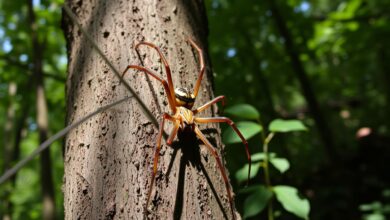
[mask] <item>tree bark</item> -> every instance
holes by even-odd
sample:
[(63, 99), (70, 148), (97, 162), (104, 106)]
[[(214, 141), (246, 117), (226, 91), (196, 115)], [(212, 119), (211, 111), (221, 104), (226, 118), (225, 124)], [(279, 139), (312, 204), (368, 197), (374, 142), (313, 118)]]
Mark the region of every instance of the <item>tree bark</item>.
[[(36, 97), (36, 119), (40, 143), (44, 142), (48, 137), (48, 131), (49, 127), (48, 122), (48, 114), (46, 98), (44, 88), (43, 65), (43, 45), (38, 39), (36, 18), (33, 6), (32, 0), (28, 0), (28, 12), (31, 31), (33, 62), (33, 76), (35, 81)], [(41, 168), (40, 173), (41, 186), (43, 203), (43, 219), (48, 220), (55, 219), (55, 202), (54, 187), (52, 175), (52, 168), (49, 148), (41, 152), (40, 163)]]
[[(214, 159), (204, 146), (193, 135), (183, 136), (180, 140), (176, 140), (171, 148), (163, 142), (158, 170), (147, 215), (143, 214), (151, 176), (152, 160), (158, 130), (144, 115), (138, 104), (133, 99), (102, 113), (69, 133), (66, 139), (65, 150), (64, 203), (66, 219), (226, 219), (232, 218), (224, 182)], [(66, 2), (78, 17), (82, 25), (91, 35), (116, 68), (122, 72), (129, 64), (148, 66), (155, 70), (162, 78), (166, 79), (166, 74), (155, 50), (143, 46), (139, 58), (133, 46), (140, 41), (152, 42), (161, 48), (171, 67), (174, 86), (193, 88), (199, 71), (199, 65), (197, 55), (185, 41), (189, 36), (205, 50), (206, 72), (195, 106), (205, 103), (213, 97), (210, 69), (206, 46), (207, 24), (203, 2), (174, 0), (168, 1), (81, 1), (69, 0)], [(64, 15), (64, 31), (66, 35), (69, 59), (67, 85), (67, 124), (71, 123), (97, 108), (129, 95), (109, 67), (92, 49), (91, 45), (76, 27)], [(149, 108), (160, 121), (164, 112), (171, 113), (163, 87), (160, 82), (140, 72), (130, 70), (125, 79), (138, 93)], [(223, 146), (221, 142), (219, 125), (200, 126), (211, 142), (221, 153)], [(201, 115), (213, 116), (216, 109), (214, 107)], [(172, 126), (168, 125), (164, 131), (169, 132)]]

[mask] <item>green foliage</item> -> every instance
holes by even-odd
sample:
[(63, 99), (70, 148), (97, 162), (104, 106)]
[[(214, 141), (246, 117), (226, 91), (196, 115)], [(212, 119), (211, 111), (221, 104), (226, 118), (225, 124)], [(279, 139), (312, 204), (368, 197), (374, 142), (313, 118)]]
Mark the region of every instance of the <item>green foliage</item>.
[(369, 214), (365, 214), (363, 217), (364, 220), (385, 220), (386, 218), (386, 214), (389, 214), (390, 212), (390, 205), (384, 205), (380, 202), (377, 202), (379, 201), (368, 204), (364, 204), (360, 205), (359, 209), (363, 212), (369, 212)]
[(272, 121), (268, 129), (273, 132), (282, 132), (301, 131), (306, 131), (307, 129), (304, 124), (300, 121), (296, 120), (290, 120), (276, 119)]
[[(287, 159), (283, 158), (276, 157), (276, 153), (269, 153), (268, 157), (270, 162), (276, 169), (282, 173), (286, 172), (289, 169), (290, 165), (289, 161)], [(265, 158), (265, 154), (263, 153), (257, 153), (250, 156), (252, 161), (250, 179), (256, 177), (262, 166), (263, 162)], [(243, 167), (236, 171), (235, 176), (236, 180), (241, 183), (247, 180), (248, 176), (247, 173), (248, 175), (249, 164), (245, 164)]]
[[(235, 176), (236, 180), (241, 183), (242, 182), (247, 181), (248, 176), (249, 164), (245, 164), (244, 166), (237, 171), (236, 170)], [(250, 179), (255, 178), (258, 173), (260, 169), (261, 163), (259, 162), (257, 163), (253, 163), (251, 164), (251, 168)]]
[(359, 207), (360, 211), (364, 213), (363, 218), (363, 220), (385, 220), (386, 218), (390, 213), (390, 205), (388, 201), (390, 197), (390, 189), (386, 189), (382, 191), (382, 196), (387, 202), (384, 203), (380, 201), (375, 201), (370, 203), (362, 204)]
[[(262, 126), (258, 124), (253, 122), (244, 121), (236, 124), (237, 127), (241, 132), (244, 137), (244, 138), (249, 139), (258, 134), (262, 131)], [(228, 144), (236, 143), (240, 143), (241, 141), (240, 137), (238, 136), (232, 128), (227, 128), (223, 135), (223, 141)]]
[[(275, 14), (270, 11), (270, 1), (256, 1), (252, 2), (235, 0), (227, 1), (209, 0), (207, 4), (210, 30), (209, 42), (215, 80), (216, 94), (224, 94), (229, 101), (229, 105), (248, 103), (261, 110), (261, 120), (266, 124), (276, 118), (299, 118), (309, 127), (314, 127), (310, 131), (290, 134), (277, 134), (272, 151), (286, 158), (294, 169), (294, 174), (289, 175), (289, 182), (298, 188), (316, 195), (310, 198), (316, 205), (311, 212), (311, 219), (355, 219), (359, 212), (357, 206), (369, 197), (385, 203), (377, 197), (383, 188), (390, 183), (385, 170), (379, 169), (380, 165), (389, 161), (387, 146), (390, 128), (390, 91), (389, 87), (390, 33), (389, 0), (332, 0), (311, 1), (301, 0), (274, 1), (291, 36), (288, 44), (276, 24)], [(328, 166), (334, 164), (325, 145), (321, 143), (317, 125), (304, 97), (289, 54), (285, 46), (294, 43), (293, 53), (297, 54), (320, 108), (324, 114), (324, 120), (330, 128), (335, 150), (343, 163), (338, 166)], [(227, 164), (233, 172), (237, 173), (245, 164), (244, 160), (237, 159), (240, 148), (228, 148)], [(372, 132), (365, 140), (355, 137), (358, 130), (365, 127), (370, 128)], [(259, 145), (257, 136), (249, 141), (252, 152)], [(236, 201), (238, 207), (242, 209), (244, 199)], [(266, 126), (260, 136), (270, 128)], [(344, 178), (346, 173), (355, 174)], [(236, 179), (240, 184), (244, 179)], [(361, 219), (367, 213), (361, 213)], [(338, 198), (336, 203), (333, 198)]]
[(310, 211), (310, 205), (307, 199), (303, 199), (298, 195), (298, 191), (295, 187), (287, 186), (280, 185), (278, 186), (274, 186), (273, 189), (277, 199), (287, 211), (288, 211), (303, 219), (308, 219), (309, 209)]
[[(33, 59), (38, 51), (33, 51), (32, 44), (30, 22), (27, 5), (27, 1), (15, 0), (13, 1), (0, 1), (0, 98), (1, 102), (0, 109), (0, 127), (2, 134), (5, 129), (5, 121), (8, 120), (6, 112), (11, 111), (10, 106), (14, 106), (14, 115), (11, 134), (5, 138), (0, 134), (0, 143), (4, 144), (5, 140), (14, 149), (16, 144), (17, 128), (21, 122), (23, 126), (21, 133), (22, 139), (20, 145), (18, 160), (32, 152), (39, 143), (36, 121), (34, 76), (32, 76), (33, 68)], [(49, 128), (52, 133), (64, 127), (65, 115), (65, 72), (66, 66), (65, 43), (60, 27), (61, 19), (61, 5), (63, 1), (34, 1), (34, 11), (37, 22), (37, 37), (44, 45), (42, 53), (45, 89), (49, 111)], [(0, 218), (7, 211), (4, 206), (5, 202), (3, 195), (10, 194), (6, 197), (12, 204), (11, 219), (42, 219), (42, 200), (39, 174), (40, 170), (38, 160), (34, 160), (22, 169), (17, 175), (14, 184), (10, 182), (6, 183), (7, 187), (0, 186)], [(61, 189), (63, 174), (63, 166), (61, 142), (57, 142), (51, 147), (52, 169), (54, 176), (57, 218), (63, 219), (63, 197)], [(13, 156), (0, 154), (0, 171), (2, 175), (5, 169), (3, 165), (5, 157), (10, 160)], [(8, 94), (9, 84), (15, 84), (17, 88), (16, 96), (12, 97)]]
[(256, 120), (260, 118), (260, 115), (258, 111), (253, 106), (246, 104), (237, 104), (239, 105), (235, 105), (226, 109), (225, 112), (231, 115), (240, 117), (240, 118), (252, 120)]
[(244, 213), (243, 217), (246, 218), (250, 217), (255, 216), (261, 212), (267, 205), (272, 196), (272, 191), (268, 190), (266, 186), (262, 185), (254, 185), (256, 186), (252, 186), (249, 190), (245, 191), (251, 194), (246, 198), (246, 199), (244, 203)]
[[(259, 153), (252, 154), (251, 157), (252, 161), (261, 161), (265, 159), (266, 155), (262, 152), (257, 152)], [(272, 158), (271, 159), (277, 156), (276, 155), (276, 154), (271, 152), (271, 153), (268, 154), (268, 158)]]
[(282, 173), (286, 172), (289, 169), (290, 165), (290, 164), (288, 160), (284, 158), (270, 158), (270, 161), (269, 161), (276, 169)]
[[(252, 179), (258, 176), (261, 167), (264, 171), (264, 178), (267, 185), (257, 185), (245, 190), (244, 192), (251, 193), (245, 200), (244, 205), (244, 218), (252, 217), (258, 215), (268, 204), (268, 218), (273, 220), (273, 212), (271, 204), (272, 192), (274, 192), (278, 201), (281, 203), (285, 210), (292, 213), (301, 218), (308, 219), (310, 207), (308, 200), (298, 197), (298, 192), (296, 188), (289, 186), (277, 186), (273, 187), (270, 183), (270, 178), (268, 164), (272, 164), (280, 173), (286, 172), (290, 167), (289, 161), (285, 158), (276, 157), (276, 153), (268, 152), (268, 146), (276, 132), (280, 132), (307, 131), (307, 129), (301, 121), (297, 120), (287, 120), (277, 119), (270, 122), (269, 129), (270, 133), (267, 136), (263, 134), (263, 152), (256, 153), (251, 156), (252, 168), (249, 178)], [(248, 140), (260, 131), (255, 132), (257, 130), (252, 128), (256, 125), (261, 128), (261, 121), (259, 117), (248, 117), (248, 112), (257, 112), (257, 110), (252, 106), (248, 104), (242, 104), (228, 108), (231, 114), (239, 118), (248, 119), (254, 119), (258, 123), (246, 121), (239, 122), (239, 129)], [(236, 172), (235, 176), (237, 181), (240, 183), (244, 181), (248, 178), (247, 174), (249, 169), (249, 164), (246, 164)], [(240, 139), (231, 140), (236, 137), (233, 130), (231, 129), (224, 132), (224, 140), (226, 144), (240, 142)], [(249, 130), (252, 130), (251, 135), (247, 135)], [(239, 115), (243, 112), (243, 116)], [(241, 109), (246, 109), (245, 111)]]

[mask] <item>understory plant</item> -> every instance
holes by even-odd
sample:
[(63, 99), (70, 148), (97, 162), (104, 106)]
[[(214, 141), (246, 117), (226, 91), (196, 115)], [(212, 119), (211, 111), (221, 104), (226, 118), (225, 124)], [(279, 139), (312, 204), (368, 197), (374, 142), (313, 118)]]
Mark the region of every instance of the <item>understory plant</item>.
[[(290, 120), (276, 119), (270, 122), (266, 130), (261, 120), (260, 113), (253, 106), (246, 104), (239, 104), (226, 109), (225, 112), (243, 120), (236, 124), (238, 128), (247, 140), (251, 139), (258, 134), (260, 134), (262, 144), (259, 143), (259, 148), (258, 152), (251, 155), (252, 170), (250, 180), (260, 176), (256, 184), (241, 190), (240, 193), (248, 194), (245, 200), (243, 218), (247, 218), (255, 216), (262, 212), (266, 207), (268, 219), (273, 220), (275, 216), (275, 212), (273, 205), (275, 199), (279, 202), (286, 211), (291, 213), (302, 219), (308, 219), (310, 208), (308, 200), (299, 195), (298, 191), (295, 187), (286, 185), (273, 185), (270, 176), (270, 164), (283, 175), (290, 167), (289, 161), (285, 158), (279, 156), (275, 153), (271, 151), (270, 146), (271, 141), (276, 137), (278, 133), (283, 133), (299, 131), (307, 131), (306, 127), (300, 120)], [(228, 144), (241, 143), (240, 138), (236, 135), (232, 129), (228, 128), (224, 133), (223, 137), (224, 143)], [(235, 176), (238, 182), (246, 182), (249, 164), (246, 164), (236, 172)], [(262, 171), (262, 176), (257, 174)]]

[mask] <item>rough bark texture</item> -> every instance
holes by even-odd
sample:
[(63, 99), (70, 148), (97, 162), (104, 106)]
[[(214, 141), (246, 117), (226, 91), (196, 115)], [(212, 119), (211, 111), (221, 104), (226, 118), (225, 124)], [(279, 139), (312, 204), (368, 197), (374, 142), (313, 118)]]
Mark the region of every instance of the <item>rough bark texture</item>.
[[(151, 176), (152, 159), (158, 131), (144, 115), (135, 100), (130, 100), (100, 114), (71, 132), (66, 138), (64, 187), (66, 219), (144, 219), (143, 211)], [(89, 32), (106, 55), (121, 72), (130, 64), (144, 65), (153, 69), (166, 80), (166, 75), (155, 51), (145, 47), (141, 47), (141, 61), (138, 57), (134, 48), (135, 43), (142, 41), (152, 42), (161, 48), (171, 66), (173, 79), (175, 87), (194, 87), (199, 69), (196, 54), (185, 40), (188, 36), (195, 40), (205, 51), (207, 67), (209, 65), (206, 47), (207, 26), (203, 2), (174, 0), (168, 1), (102, 1), (79, 1), (66, 2), (77, 15), (82, 25)], [(163, 142), (158, 171), (147, 218), (154, 219), (232, 219), (226, 190), (223, 181), (214, 159), (204, 146), (193, 136), (189, 135), (174, 142), (173, 147), (168, 146)], [(78, 29), (64, 16), (64, 29), (67, 41), (69, 62), (67, 85), (67, 124), (71, 123), (99, 107), (113, 102), (129, 94), (112, 72), (92, 48)], [(163, 86), (156, 80), (142, 73), (130, 70), (125, 78), (160, 121), (163, 112), (170, 112)], [(211, 82), (211, 70), (207, 68), (195, 106), (202, 104), (213, 97)], [(223, 146), (220, 140), (220, 131), (218, 125), (207, 125), (200, 128), (219, 150)], [(201, 115), (213, 116), (216, 109), (214, 107)], [(169, 132), (172, 126), (168, 125), (164, 131)]]

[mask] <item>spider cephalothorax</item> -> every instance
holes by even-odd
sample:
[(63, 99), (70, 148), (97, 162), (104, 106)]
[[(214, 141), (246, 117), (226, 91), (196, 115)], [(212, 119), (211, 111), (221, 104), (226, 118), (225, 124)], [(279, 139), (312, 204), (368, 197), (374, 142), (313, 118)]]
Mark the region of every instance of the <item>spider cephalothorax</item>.
[(122, 78), (129, 69), (136, 69), (145, 72), (162, 83), (164, 87), (172, 114), (172, 115), (165, 113), (162, 116), (162, 120), (160, 124), (155, 151), (153, 163), (152, 175), (146, 202), (145, 211), (146, 211), (149, 204), (151, 194), (153, 185), (157, 171), (157, 167), (161, 145), (161, 140), (164, 128), (165, 121), (168, 120), (174, 124), (173, 128), (166, 142), (170, 146), (177, 135), (180, 128), (181, 129), (190, 128), (205, 145), (212, 155), (216, 160), (219, 169), (222, 175), (226, 188), (233, 218), (236, 218), (233, 207), (233, 201), (229, 184), (228, 179), (217, 150), (210, 143), (198, 127), (197, 124), (202, 123), (226, 123), (231, 126), (241, 139), (245, 146), (247, 157), (249, 162), (248, 179), (250, 175), (250, 155), (247, 142), (241, 133), (230, 119), (225, 117), (197, 117), (196, 114), (203, 111), (212, 105), (221, 101), (224, 106), (224, 96), (219, 96), (199, 107), (193, 110), (192, 109), (199, 90), (202, 78), (205, 71), (205, 67), (202, 50), (191, 39), (187, 39), (193, 48), (197, 50), (200, 62), (200, 70), (198, 78), (195, 84), (193, 92), (186, 88), (180, 88), (174, 89), (170, 68), (164, 56), (158, 47), (152, 43), (144, 42), (138, 43), (136, 46), (136, 51), (140, 45), (149, 46), (157, 51), (165, 68), (167, 76), (167, 81), (163, 79), (150, 69), (142, 66), (130, 65), (126, 68), (122, 75)]

